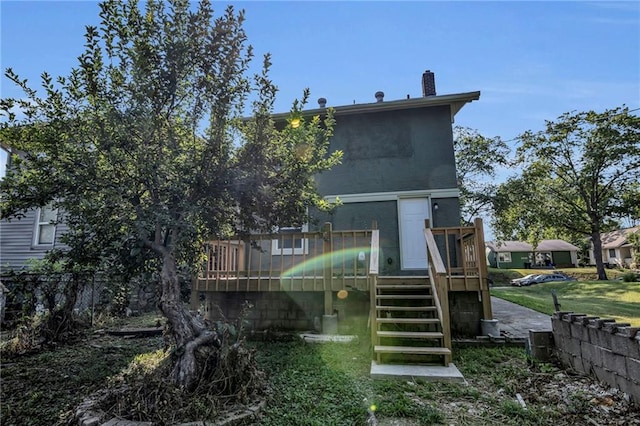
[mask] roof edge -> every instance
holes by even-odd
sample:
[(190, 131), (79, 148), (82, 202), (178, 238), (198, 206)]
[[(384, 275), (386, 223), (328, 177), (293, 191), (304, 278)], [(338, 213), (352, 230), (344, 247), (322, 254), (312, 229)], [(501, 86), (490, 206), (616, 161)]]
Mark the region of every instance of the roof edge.
[[(456, 105), (455, 111), (452, 111), (452, 116), (461, 109), (460, 103), (464, 104), (479, 100), (481, 92), (478, 91), (453, 94), (429, 96), (407, 99), (359, 104), (339, 106), (332, 107), (336, 116), (372, 112), (377, 112), (412, 109), (436, 106), (449, 105)], [(324, 114), (327, 108), (314, 108), (316, 109), (304, 110), (301, 113), (306, 116), (311, 115), (311, 116)], [(289, 117), (289, 112), (272, 114), (272, 118), (277, 121)]]

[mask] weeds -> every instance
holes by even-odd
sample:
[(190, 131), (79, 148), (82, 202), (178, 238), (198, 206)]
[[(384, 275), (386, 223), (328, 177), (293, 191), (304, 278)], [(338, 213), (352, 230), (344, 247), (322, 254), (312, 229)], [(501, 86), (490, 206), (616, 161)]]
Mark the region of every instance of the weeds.
[[(640, 424), (638, 408), (625, 403), (620, 393), (600, 387), (589, 379), (566, 375), (550, 364), (530, 363), (522, 348), (454, 348), (454, 362), (463, 373), (468, 383), (421, 383), (410, 380), (372, 380), (369, 375), (370, 357), (368, 342), (364, 338), (356, 343), (308, 344), (301, 341), (249, 343), (246, 348), (267, 377), (266, 405), (257, 424), (270, 426), (285, 425), (365, 425), (368, 410), (375, 406), (375, 414), (381, 424), (425, 425), (436, 424), (479, 425), (565, 425), (584, 424), (586, 416), (599, 424)], [(19, 425), (27, 423), (34, 425), (62, 425), (71, 422), (76, 407), (84, 397), (110, 384), (114, 388), (124, 384), (122, 377), (129, 377), (129, 393), (125, 399), (111, 399), (111, 405), (120, 404), (128, 410), (138, 410), (133, 419), (157, 419), (155, 424), (169, 424), (188, 417), (191, 421), (220, 416), (233, 402), (217, 391), (207, 391), (191, 397), (163, 383), (161, 372), (170, 355), (162, 350), (162, 339), (122, 339), (103, 336), (51, 351), (20, 357), (11, 364), (2, 364), (1, 408), (3, 425)], [(517, 402), (518, 392), (526, 403), (526, 410)], [(142, 381), (147, 385), (136, 388), (130, 384)], [(155, 415), (149, 408), (155, 404)]]
[(193, 389), (184, 389), (174, 384), (168, 379), (174, 363), (174, 347), (167, 350), (159, 350), (137, 356), (121, 374), (111, 380), (109, 391), (100, 401), (101, 408), (108, 413), (124, 419), (150, 421), (158, 425), (169, 425), (179, 422), (195, 420), (214, 420), (218, 415), (231, 407), (248, 404), (264, 395), (266, 383), (264, 375), (257, 367), (255, 348), (249, 347), (245, 344), (243, 322), (250, 306), (246, 306), (237, 324), (219, 322), (214, 325), (220, 342), (220, 348), (201, 347), (196, 351), (196, 361), (202, 368), (198, 383)]

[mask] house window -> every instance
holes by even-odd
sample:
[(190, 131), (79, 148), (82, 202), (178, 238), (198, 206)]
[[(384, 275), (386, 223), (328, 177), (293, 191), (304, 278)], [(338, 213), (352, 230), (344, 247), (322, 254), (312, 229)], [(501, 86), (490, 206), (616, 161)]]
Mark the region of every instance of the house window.
[(616, 258), (616, 253), (615, 249), (609, 249), (609, 258)]
[(308, 226), (305, 225), (301, 227), (283, 227), (278, 230), (279, 238), (272, 240), (272, 249), (271, 251), (272, 255), (297, 255), (308, 254), (308, 239), (299, 238), (299, 233), (308, 231)]
[(2, 146), (0, 144), (0, 180), (2, 180), (6, 175), (6, 171), (8, 166), (10, 155), (9, 151)]
[(38, 208), (36, 224), (34, 235), (34, 245), (54, 245), (56, 227), (55, 222), (57, 218), (57, 209), (52, 208), (50, 205)]
[(512, 261), (511, 254), (510, 252), (506, 252), (504, 253), (500, 253), (498, 254), (498, 258), (499, 262), (502, 262), (507, 263)]

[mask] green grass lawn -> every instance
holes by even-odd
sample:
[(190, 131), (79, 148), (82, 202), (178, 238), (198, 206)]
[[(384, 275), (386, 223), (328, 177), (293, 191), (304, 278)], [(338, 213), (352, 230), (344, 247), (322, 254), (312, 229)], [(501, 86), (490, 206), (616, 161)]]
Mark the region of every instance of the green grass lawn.
[[(411, 380), (372, 380), (369, 374), (371, 358), (366, 330), (357, 342), (346, 344), (337, 343), (311, 344), (297, 340), (286, 342), (250, 342), (257, 350), (258, 362), (269, 383), (265, 407), (257, 424), (265, 426), (305, 425), (314, 426), (367, 425), (366, 417), (367, 409), (373, 409), (380, 425), (397, 425), (410, 426), (440, 424), (471, 425), (544, 425), (563, 426), (583, 424), (586, 414), (598, 424), (635, 424), (640, 421), (640, 413), (623, 400), (621, 394), (611, 396), (611, 402), (616, 404), (609, 413), (601, 410), (596, 397), (607, 391), (588, 378), (564, 373), (552, 365), (530, 362), (522, 347), (454, 347), (454, 362), (464, 375), (468, 383), (418, 383)], [(138, 354), (153, 352), (164, 345), (161, 338), (128, 339), (108, 336), (90, 335), (76, 344), (2, 361), (2, 385), (0, 389), (0, 409), (3, 425), (70, 425), (75, 409), (83, 398), (104, 387), (118, 371), (126, 368)], [(517, 394), (526, 402), (526, 410), (517, 401)], [(176, 424), (172, 419), (157, 424)]]
[(603, 318), (613, 318), (619, 322), (628, 323), (634, 326), (640, 326), (640, 283), (636, 282), (608, 281), (573, 281), (569, 282), (554, 282), (539, 284), (528, 287), (506, 287), (492, 288), (490, 294), (550, 315), (554, 312), (554, 306), (551, 291), (555, 290), (562, 311), (572, 311), (576, 313), (582, 313)]

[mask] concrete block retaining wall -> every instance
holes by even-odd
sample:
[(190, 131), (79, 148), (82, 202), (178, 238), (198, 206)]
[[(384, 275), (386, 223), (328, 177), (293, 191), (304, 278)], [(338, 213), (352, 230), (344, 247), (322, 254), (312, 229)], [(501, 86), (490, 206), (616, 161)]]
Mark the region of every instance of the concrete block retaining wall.
[(575, 314), (571, 312), (556, 312), (552, 317), (552, 326), (556, 352), (559, 359), (565, 367), (571, 368), (581, 373), (590, 375), (605, 383), (622, 391), (629, 395), (635, 404), (640, 404), (640, 335), (639, 328), (632, 327), (628, 324), (617, 323), (611, 319), (602, 319), (581, 314)]

